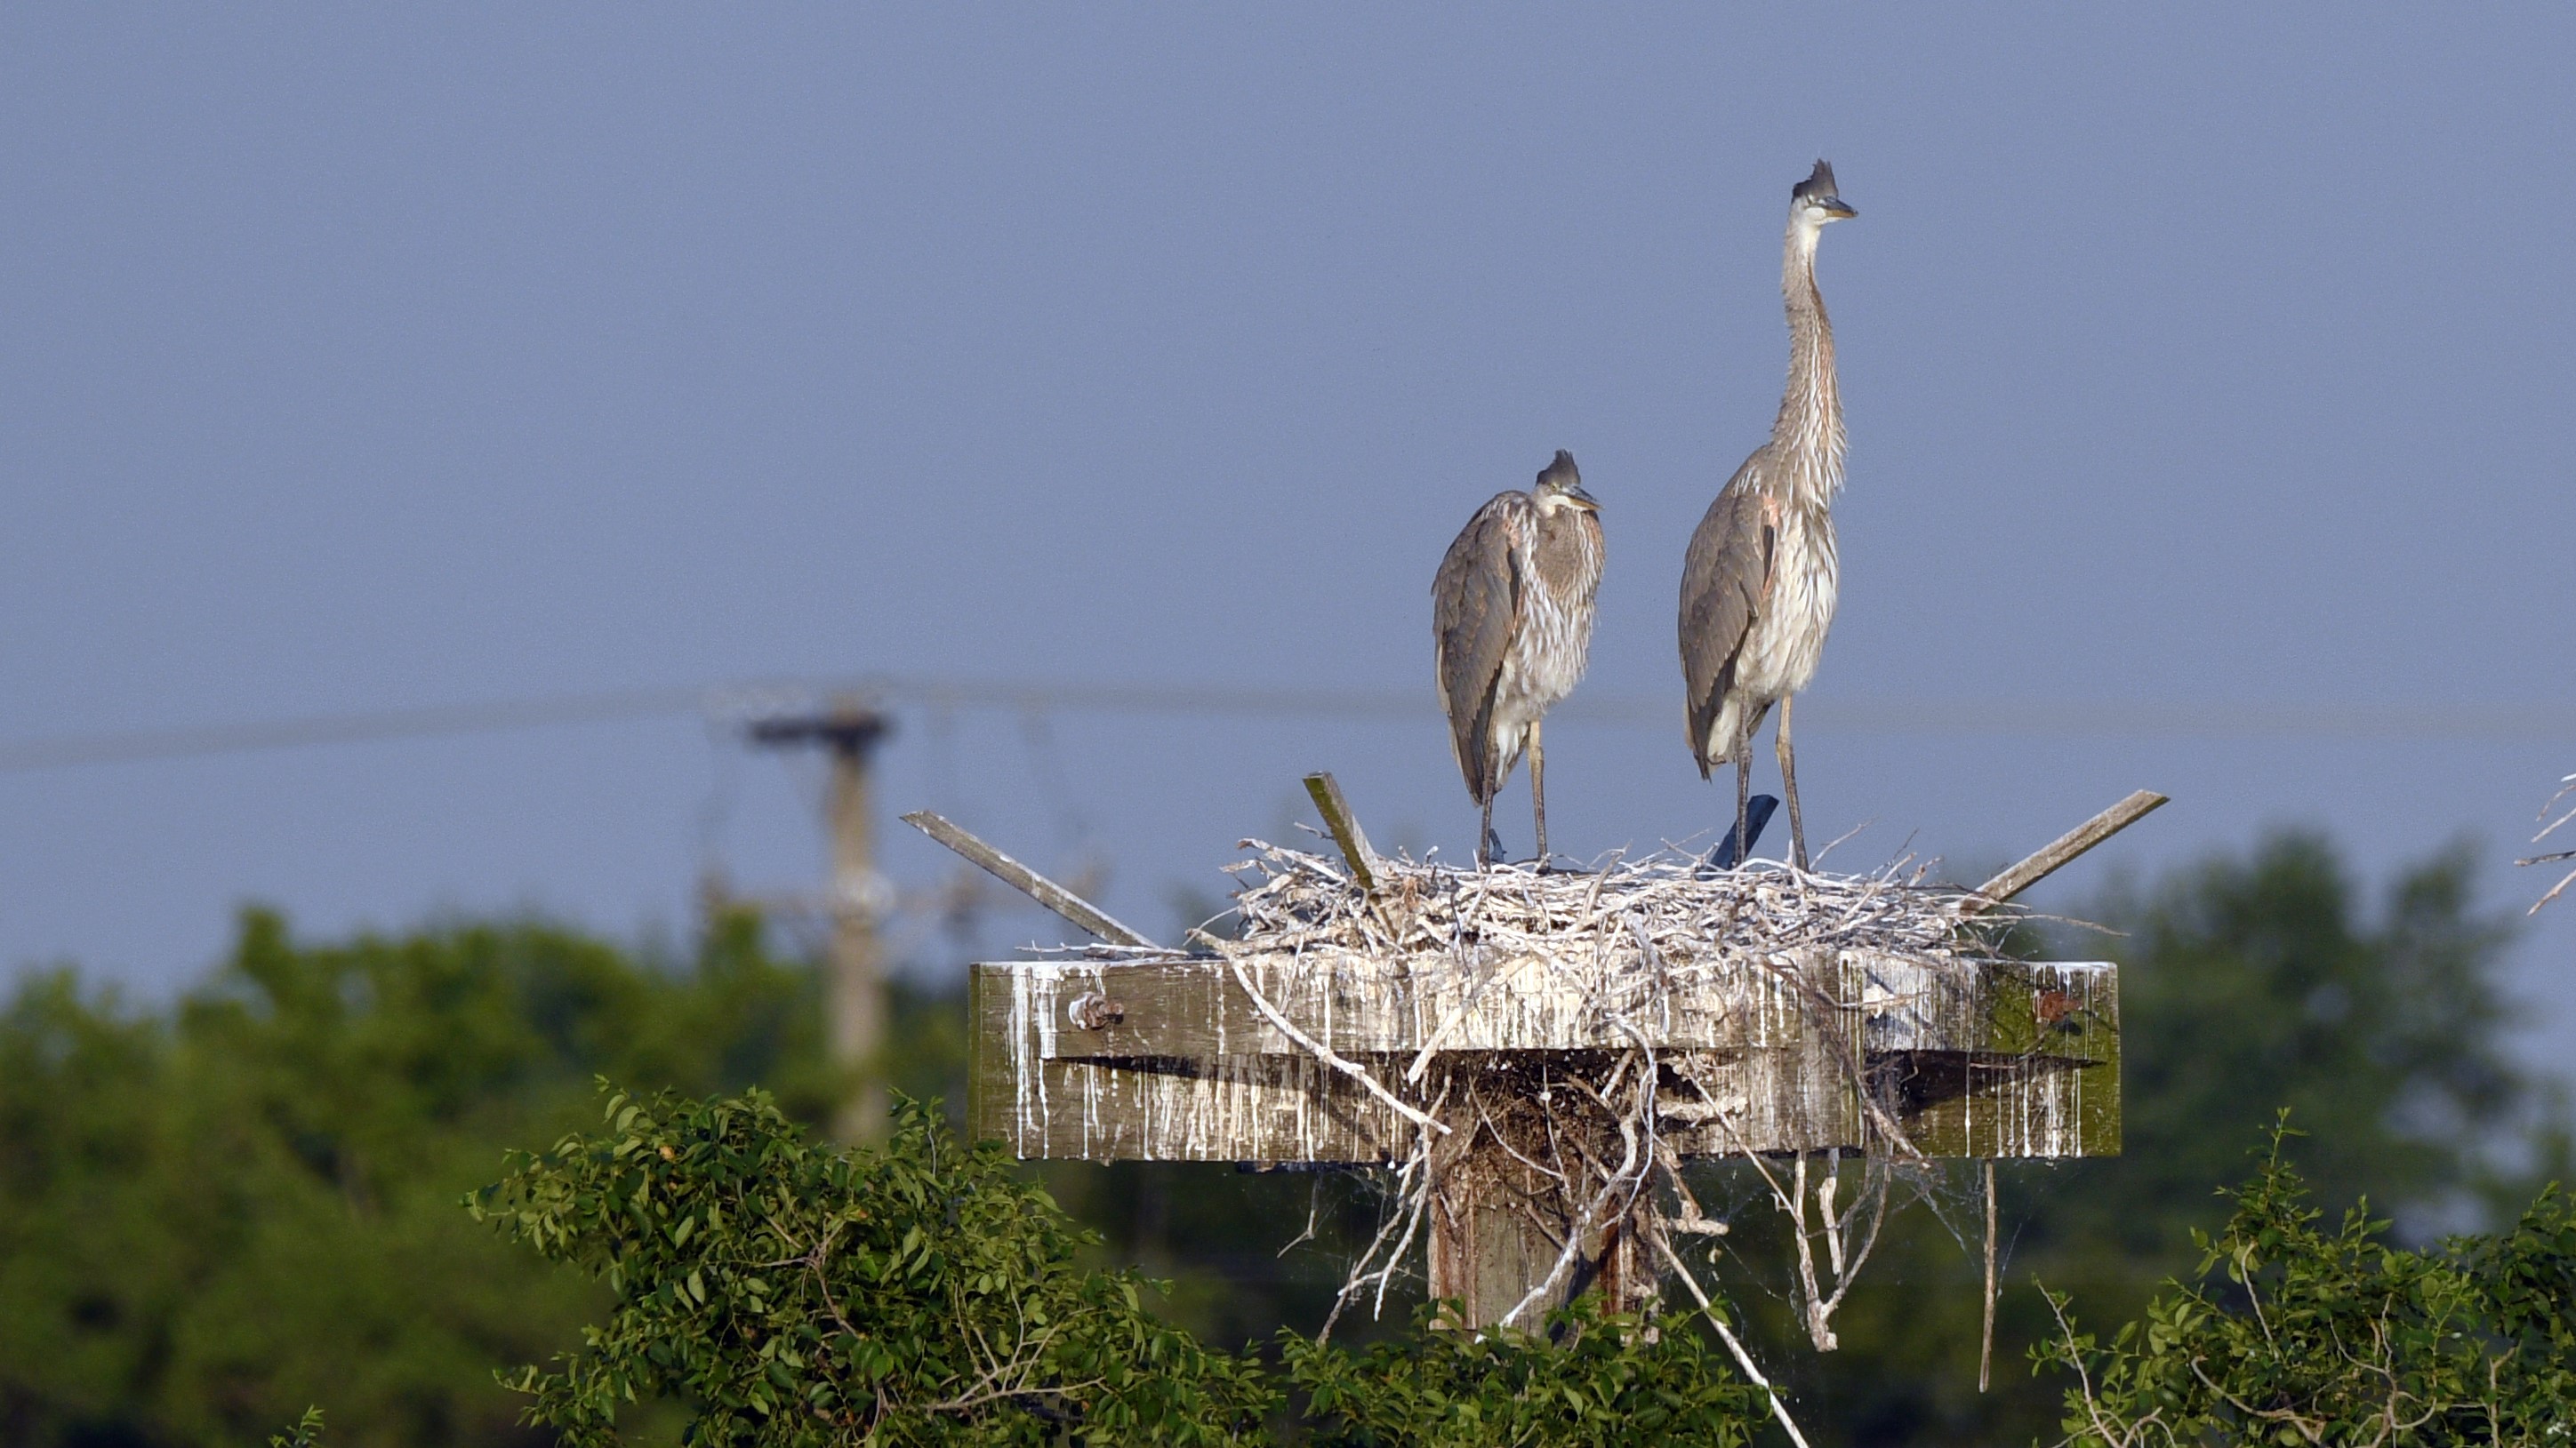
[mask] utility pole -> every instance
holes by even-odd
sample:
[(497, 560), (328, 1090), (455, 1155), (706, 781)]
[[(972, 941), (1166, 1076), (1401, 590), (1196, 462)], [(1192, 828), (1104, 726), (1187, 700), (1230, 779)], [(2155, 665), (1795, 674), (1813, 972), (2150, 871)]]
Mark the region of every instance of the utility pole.
[(820, 744), (829, 751), (831, 773), (827, 811), (832, 850), (831, 923), (825, 984), (829, 1059), (852, 1086), (830, 1123), (833, 1137), (846, 1143), (882, 1140), (887, 1130), (888, 1095), (881, 1073), (887, 1010), (875, 928), (885, 889), (873, 863), (872, 754), (891, 728), (891, 720), (854, 697), (840, 697), (819, 714), (767, 718), (750, 724), (748, 735), (753, 743), (778, 748)]

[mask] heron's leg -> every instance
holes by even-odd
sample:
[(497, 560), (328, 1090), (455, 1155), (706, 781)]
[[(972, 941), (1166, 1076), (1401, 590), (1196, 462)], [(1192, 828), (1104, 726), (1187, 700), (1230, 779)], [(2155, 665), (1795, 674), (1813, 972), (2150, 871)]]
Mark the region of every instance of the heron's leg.
[(1546, 867), (1548, 860), (1543, 774), (1543, 752), (1541, 738), (1542, 721), (1534, 720), (1529, 727), (1528, 748), (1530, 759), (1535, 821), (1537, 862), (1542, 870)]
[(1751, 731), (1751, 710), (1740, 711), (1739, 725), (1733, 744), (1734, 770), (1737, 784), (1734, 840), (1736, 844), (1734, 866), (1740, 868), (1748, 856), (1749, 779), (1749, 755)]
[(1492, 844), (1494, 837), (1491, 821), (1492, 813), (1492, 798), (1489, 794), (1483, 801), (1480, 828), (1475, 856), (1479, 869), (1492, 863)]
[(1803, 872), (1811, 867), (1804, 839), (1802, 818), (1794, 771), (1794, 754), (1791, 738), (1791, 713), (1793, 697), (1784, 695), (1780, 702), (1781, 714), (1777, 734), (1777, 750), (1790, 817), (1794, 863)]

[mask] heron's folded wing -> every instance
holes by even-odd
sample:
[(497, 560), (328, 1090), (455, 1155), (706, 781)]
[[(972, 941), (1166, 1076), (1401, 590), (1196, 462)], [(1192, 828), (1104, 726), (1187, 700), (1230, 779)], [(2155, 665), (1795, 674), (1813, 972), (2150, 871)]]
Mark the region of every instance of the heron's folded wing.
[(1451, 723), (1453, 748), (1468, 788), (1481, 802), (1493, 793), (1488, 741), (1494, 688), (1518, 621), (1520, 600), (1515, 544), (1535, 520), (1526, 495), (1506, 491), (1478, 510), (1450, 547), (1436, 574), (1433, 589), (1436, 659), (1443, 704)]
[(1754, 484), (1756, 461), (1750, 458), (1707, 510), (1687, 549), (1680, 601), (1679, 629), (1691, 746), (1705, 773), (1713, 760), (1706, 755), (1706, 737), (1734, 680), (1737, 662), (1756, 615), (1771, 561), (1772, 535)]

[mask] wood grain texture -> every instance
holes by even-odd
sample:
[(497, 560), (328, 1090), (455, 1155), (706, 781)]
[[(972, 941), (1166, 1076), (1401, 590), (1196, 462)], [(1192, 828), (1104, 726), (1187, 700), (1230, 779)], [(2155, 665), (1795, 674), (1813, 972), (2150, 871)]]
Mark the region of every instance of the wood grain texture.
[[(1694, 1155), (1862, 1147), (1866, 1089), (1928, 1156), (2064, 1157), (2119, 1151), (2119, 1030), (2116, 968), (2106, 964), (1995, 964), (1842, 951), (1592, 982), (1568, 981), (1561, 961), (1384, 959), (1340, 952), (1260, 953), (1245, 959), (1245, 978), (1291, 1021), (1415, 1106), (1429, 1106), (1439, 1073), (1504, 1069), (1650, 1045), (1665, 1069), (1663, 1133)], [(1221, 959), (1176, 957), (1141, 961), (1054, 960), (974, 965), (972, 1126), (1025, 1156), (1118, 1159), (1385, 1162), (1410, 1149), (1417, 1128), (1270, 1026)], [(1066, 1012), (1094, 992), (1120, 1001), (1124, 1017), (1098, 1030), (1079, 1029)], [(1405, 1067), (1437, 1035), (1436, 1067), (1424, 1080), (1406, 1082)], [(1625, 1027), (1597, 1007), (1612, 998)]]
[(1975, 892), (1991, 905), (2006, 902), (2167, 802), (2169, 797), (2140, 789), (1989, 880)]
[(1374, 899), (1380, 892), (1376, 856), (1369, 844), (1336, 779), (1330, 772), (1316, 772), (1305, 776), (1304, 784), (1320, 815), (1362, 889)]
[(1084, 931), (1113, 945), (1158, 949), (1153, 942), (1085, 900), (934, 812), (923, 810), (903, 815), (902, 819)]

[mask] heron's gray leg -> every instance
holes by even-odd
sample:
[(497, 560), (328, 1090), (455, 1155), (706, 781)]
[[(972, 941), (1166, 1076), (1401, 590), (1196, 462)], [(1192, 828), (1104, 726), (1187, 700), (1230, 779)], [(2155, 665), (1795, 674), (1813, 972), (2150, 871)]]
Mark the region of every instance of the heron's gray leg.
[(1480, 868), (1492, 864), (1492, 844), (1495, 838), (1492, 828), (1492, 798), (1489, 794), (1483, 802), (1479, 836), (1474, 855)]
[(1742, 868), (1749, 854), (1748, 841), (1749, 796), (1749, 760), (1752, 712), (1749, 708), (1740, 711), (1739, 727), (1733, 742), (1733, 759), (1737, 785), (1735, 827), (1736, 854), (1735, 867)]
[(1535, 821), (1537, 862), (1543, 870), (1548, 860), (1543, 774), (1543, 752), (1541, 740), (1542, 721), (1533, 721), (1529, 727), (1528, 748), (1530, 759)]
[(1783, 777), (1785, 795), (1790, 817), (1794, 862), (1801, 872), (1811, 868), (1804, 840), (1802, 818), (1794, 773), (1794, 754), (1791, 738), (1791, 722), (1792, 696), (1785, 696), (1780, 701), (1781, 715), (1776, 736), (1779, 763)]

